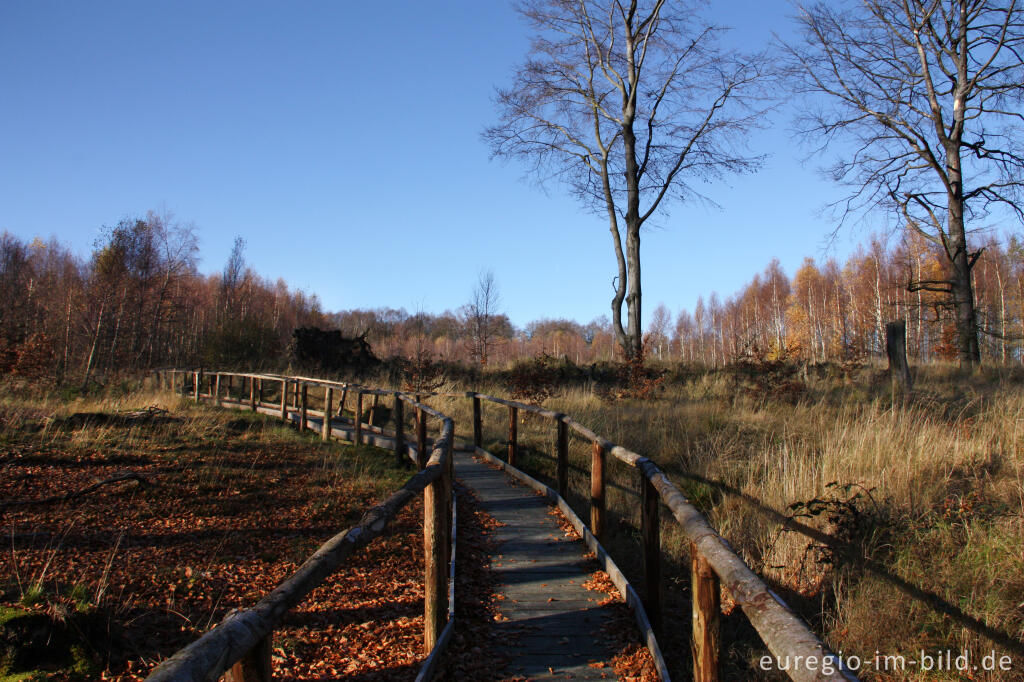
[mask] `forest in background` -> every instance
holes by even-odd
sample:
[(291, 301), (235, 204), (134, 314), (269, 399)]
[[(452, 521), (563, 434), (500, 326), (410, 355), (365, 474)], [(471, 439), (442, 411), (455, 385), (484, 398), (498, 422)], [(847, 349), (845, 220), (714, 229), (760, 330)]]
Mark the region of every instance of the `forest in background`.
[[(263, 278), (244, 263), (244, 240), (237, 239), (228, 262), (219, 274), (203, 275), (197, 270), (198, 242), (194, 228), (150, 211), (144, 218), (126, 219), (105, 230), (87, 259), (57, 242), (36, 239), (28, 243), (6, 232), (0, 238), (0, 369), (2, 373), (83, 385), (116, 372), (171, 366), (277, 369), (296, 364), (290, 345), (296, 328), (340, 329), (345, 337), (365, 336), (377, 357), (504, 367), (519, 360), (548, 356), (578, 364), (616, 361), (620, 355), (609, 321), (604, 316), (585, 324), (565, 319), (541, 319), (517, 328), (493, 303), (482, 311), (471, 304), (439, 314), (392, 309), (324, 311), (318, 297)], [(886, 321), (905, 320), (909, 357), (919, 362), (957, 358), (955, 318), (945, 295), (910, 286), (914, 282), (943, 279), (943, 260), (930, 243), (911, 237), (891, 246), (876, 238), (842, 262), (808, 259), (789, 277), (776, 259), (725, 301), (715, 293), (674, 315), (663, 303), (654, 310), (646, 335), (646, 359), (719, 366), (748, 357), (825, 363), (861, 360), (884, 352)], [(989, 239), (973, 271), (983, 361), (996, 364), (1021, 363), (1024, 358), (1024, 245), (1013, 235), (1004, 241)]]

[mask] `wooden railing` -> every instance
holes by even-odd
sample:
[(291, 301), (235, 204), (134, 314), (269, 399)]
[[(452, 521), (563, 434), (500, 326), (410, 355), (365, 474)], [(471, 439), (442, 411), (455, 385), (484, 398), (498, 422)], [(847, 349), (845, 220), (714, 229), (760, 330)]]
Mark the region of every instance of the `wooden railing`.
[[(215, 680), (224, 675), (236, 682), (271, 680), (271, 639), (283, 616), (343, 564), (349, 556), (382, 534), (400, 510), (422, 492), (424, 499), (425, 609), (424, 628), (424, 652), (429, 654), (417, 679), (429, 679), (454, 629), (454, 502), (452, 492), (454, 420), (407, 394), (312, 378), (264, 374), (163, 370), (154, 373), (158, 388), (174, 388), (190, 395), (196, 402), (206, 398), (217, 404), (270, 412), (289, 421), (294, 413), (301, 429), (309, 428), (310, 388), (323, 389), (320, 433), (325, 441), (340, 431), (352, 434), (352, 441), (360, 444), (382, 430), (361, 421), (363, 396), (373, 396), (372, 413), (381, 397), (392, 397), (395, 428), (392, 445), (399, 463), (411, 456), (419, 470), (385, 501), (368, 510), (357, 525), (337, 534), (322, 545), (294, 574), (254, 606), (232, 612), (220, 624), (155, 668), (147, 679), (152, 681)], [(334, 391), (342, 391), (337, 414), (343, 413), (348, 394), (354, 395), (355, 402), (352, 429), (334, 428)], [(407, 444), (404, 432), (404, 405), (415, 410), (416, 444)], [(428, 458), (427, 417), (440, 421)], [(265, 403), (267, 384), (280, 386), (277, 403)], [(237, 400), (231, 396), (235, 380), (239, 381)]]
[(746, 564), (656, 464), (649, 459), (605, 439), (567, 415), (536, 406), (479, 393), (434, 393), (439, 397), (471, 399), (472, 403), (474, 451), (492, 457), (483, 447), (482, 400), (508, 409), (508, 431), (506, 465), (515, 469), (519, 453), (518, 428), (520, 412), (534, 414), (555, 423), (555, 488), (567, 511), (569, 460), (568, 434), (570, 429), (591, 444), (590, 489), (590, 522), (584, 533), (591, 533), (598, 544), (605, 535), (607, 464), (608, 455), (636, 470), (639, 481), (643, 572), (646, 589), (642, 601), (648, 620), (657, 627), (662, 617), (662, 589), (660, 513), (662, 504), (675, 520), (689, 543), (691, 563), (693, 680), (705, 681), (718, 680), (720, 641), (720, 587), (724, 587), (744, 612), (775, 660), (782, 661), (790, 678), (799, 682), (853, 680), (857, 679), (788, 606)]
[[(451, 469), (454, 426), (452, 420), (421, 402), (428, 395), (472, 401), (473, 451), (501, 462), (483, 448), (483, 401), (503, 406), (508, 412), (508, 440), (504, 466), (524, 479), (533, 480), (518, 470), (520, 412), (534, 414), (555, 424), (555, 490), (550, 491), (566, 514), (581, 527), (585, 540), (596, 545), (601, 556), (606, 523), (607, 460), (610, 456), (638, 472), (644, 587), (640, 620), (658, 625), (662, 619), (661, 508), (666, 507), (690, 545), (693, 680), (718, 680), (720, 643), (720, 587), (739, 605), (776, 661), (786, 663), (788, 677), (799, 682), (857, 680), (843, 663), (731, 548), (703, 516), (653, 461), (605, 439), (564, 413), (476, 392), (411, 395), (310, 378), (272, 375), (191, 372), (189, 390), (196, 402), (205, 397), (220, 401), (222, 377), (243, 379), (240, 395), (252, 411), (264, 406), (263, 381), (281, 383), (278, 408), (283, 419), (295, 412), (301, 428), (307, 428), (309, 387), (324, 387), (322, 415), (332, 413), (333, 389), (341, 388), (340, 414), (349, 395), (354, 395), (353, 442), (361, 442), (375, 429), (373, 415), (382, 396), (394, 398), (396, 457), (403, 457), (405, 437), (402, 403), (416, 408), (416, 451), (421, 470), (387, 501), (369, 512), (361, 524), (326, 543), (293, 577), (256, 606), (232, 617), (160, 666), (149, 679), (213, 679), (240, 660), (233, 670), (245, 670), (243, 657), (269, 656), (268, 636), (282, 614), (311, 589), (300, 592), (291, 586), (320, 555), (338, 556), (330, 572), (353, 550), (379, 534), (388, 519), (420, 490), (425, 490), (425, 535), (427, 542), (425, 646), (433, 652), (419, 677), (428, 676), (451, 631), (453, 619), (444, 608), (442, 537), (451, 538), (444, 510), (430, 511), (451, 497)], [(591, 444), (589, 525), (582, 523), (565, 501), (568, 491), (570, 429)], [(429, 460), (422, 460), (427, 447), (425, 415), (443, 420)], [(369, 424), (361, 422), (365, 395), (372, 396)], [(354, 533), (345, 552), (335, 548)], [(283, 592), (289, 600), (274, 597)]]

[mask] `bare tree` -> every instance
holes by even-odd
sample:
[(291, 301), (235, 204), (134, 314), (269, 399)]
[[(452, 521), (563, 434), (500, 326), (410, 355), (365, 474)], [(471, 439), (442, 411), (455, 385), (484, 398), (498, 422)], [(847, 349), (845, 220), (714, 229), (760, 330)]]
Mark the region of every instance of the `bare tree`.
[(486, 366), (490, 356), (490, 351), (498, 335), (499, 319), (500, 294), (492, 271), (487, 270), (480, 273), (470, 301), (462, 308), (469, 337), (471, 357), (482, 366)]
[[(683, 198), (697, 194), (687, 181), (716, 178), (726, 171), (748, 171), (757, 167), (760, 159), (746, 154), (738, 143), (759, 112), (752, 109), (754, 86), (762, 81), (766, 62), (762, 57), (744, 59), (717, 46), (720, 29), (700, 21), (694, 4), (659, 0), (523, 0), (518, 9), (536, 31), (530, 52), (508, 89), (498, 89), (501, 122), (483, 133), (495, 157), (524, 157), (541, 178), (561, 178), (588, 207), (608, 217), (617, 264), (617, 277), (613, 280), (612, 321), (616, 338), (629, 359), (642, 356), (640, 229), (670, 197)], [(622, 324), (622, 302), (627, 303), (628, 323)]]
[(948, 270), (945, 279), (910, 281), (909, 289), (945, 292), (955, 310), (959, 359), (966, 368), (981, 360), (971, 271), (981, 252), (968, 244), (968, 222), (976, 224), (995, 208), (1007, 208), (1019, 218), (1024, 217), (1020, 200), (1024, 154), (1021, 148), (1021, 98), (1024, 94), (1024, 19), (1016, 0), (864, 0), (853, 7), (824, 3), (802, 8), (803, 44), (787, 46), (792, 71), (802, 91), (825, 98), (802, 119), (802, 133), (824, 140), (823, 148), (839, 138), (854, 142), (830, 168), (832, 177), (853, 187), (842, 206), (845, 215), (852, 210), (879, 207), (896, 211), (907, 229), (914, 230), (942, 249)]

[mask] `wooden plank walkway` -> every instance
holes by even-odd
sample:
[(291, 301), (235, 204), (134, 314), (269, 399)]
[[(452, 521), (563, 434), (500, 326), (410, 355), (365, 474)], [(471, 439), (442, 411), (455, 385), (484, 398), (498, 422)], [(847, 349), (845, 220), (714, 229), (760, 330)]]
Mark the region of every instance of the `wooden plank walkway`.
[[(481, 509), (503, 525), (494, 529), (498, 550), (491, 563), (497, 578), (503, 620), (495, 623), (499, 648), (486, 654), (495, 659), (495, 679), (522, 680), (600, 680), (617, 679), (611, 662), (616, 651), (601, 628), (615, 619), (611, 608), (598, 603), (608, 595), (582, 587), (598, 566), (585, 556), (587, 549), (582, 540), (567, 537), (557, 521), (557, 512), (544, 497), (467, 452), (455, 450), (455, 478), (476, 496)], [(352, 423), (335, 418), (330, 422), (334, 436), (352, 439)], [(382, 447), (393, 447), (393, 438), (363, 430), (364, 441)], [(307, 422), (318, 432), (323, 419), (310, 415)], [(260, 412), (279, 413), (278, 408), (260, 408)], [(289, 410), (289, 419), (298, 422), (298, 413)]]
[(610, 608), (598, 605), (606, 594), (585, 589), (582, 584), (590, 579), (594, 564), (583, 556), (587, 550), (582, 541), (567, 537), (551, 514), (552, 508), (544, 498), (497, 470), (466, 453), (456, 453), (455, 478), (477, 496), (482, 510), (504, 525), (494, 529), (499, 548), (491, 563), (498, 580), (502, 615), (508, 619), (496, 623), (500, 648), (491, 654), (508, 662), (503, 675), (515, 679), (570, 679), (583, 680), (616, 679), (610, 660), (615, 652), (606, 642), (600, 627), (610, 620)]

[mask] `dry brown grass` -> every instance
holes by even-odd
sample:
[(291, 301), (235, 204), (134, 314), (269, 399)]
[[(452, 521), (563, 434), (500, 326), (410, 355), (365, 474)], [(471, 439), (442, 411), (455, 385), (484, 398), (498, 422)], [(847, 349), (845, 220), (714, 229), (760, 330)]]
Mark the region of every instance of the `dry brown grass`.
[[(684, 383), (668, 384), (655, 400), (607, 402), (589, 388), (566, 389), (546, 400), (543, 406), (567, 413), (609, 439), (657, 461), (737, 549), (838, 650), (869, 659), (880, 653), (918, 657), (919, 649), (968, 650), (975, 663), (987, 652), (1011, 653), (970, 628), (892, 585), (901, 581), (1020, 641), (1024, 634), (1024, 386), (1006, 372), (993, 368), (963, 381), (953, 367), (930, 367), (919, 370), (914, 394), (894, 399), (878, 368), (867, 368), (851, 378), (806, 378), (797, 399), (759, 394), (727, 372), (699, 374)], [(617, 464), (612, 466), (610, 547), (617, 558), (639, 583), (636, 474)], [(668, 568), (667, 584), (676, 617), (665, 636), (678, 675), (687, 676), (685, 545), (666, 518), (663, 548)], [(873, 561), (881, 573), (867, 571), (755, 512), (750, 502), (685, 476), (689, 473), (729, 485), (769, 508), (792, 516), (845, 542), (853, 555)], [(552, 482), (555, 429), (551, 423), (527, 417), (518, 427), (526, 469)], [(726, 637), (733, 641), (727, 656), (727, 677), (755, 680), (759, 645), (737, 611), (725, 620)], [(571, 498), (579, 512), (587, 512), (588, 445), (572, 439)], [(505, 408), (484, 405), (485, 446), (503, 455), (509, 422)], [(467, 399), (433, 399), (445, 412), (454, 415), (461, 435), (471, 437), (470, 405)], [(1015, 655), (1012, 672), (972, 672), (973, 680), (1024, 680), (1024, 658)], [(908, 665), (904, 672), (860, 673), (874, 679), (942, 679)], [(468, 387), (504, 395), (500, 386)]]

